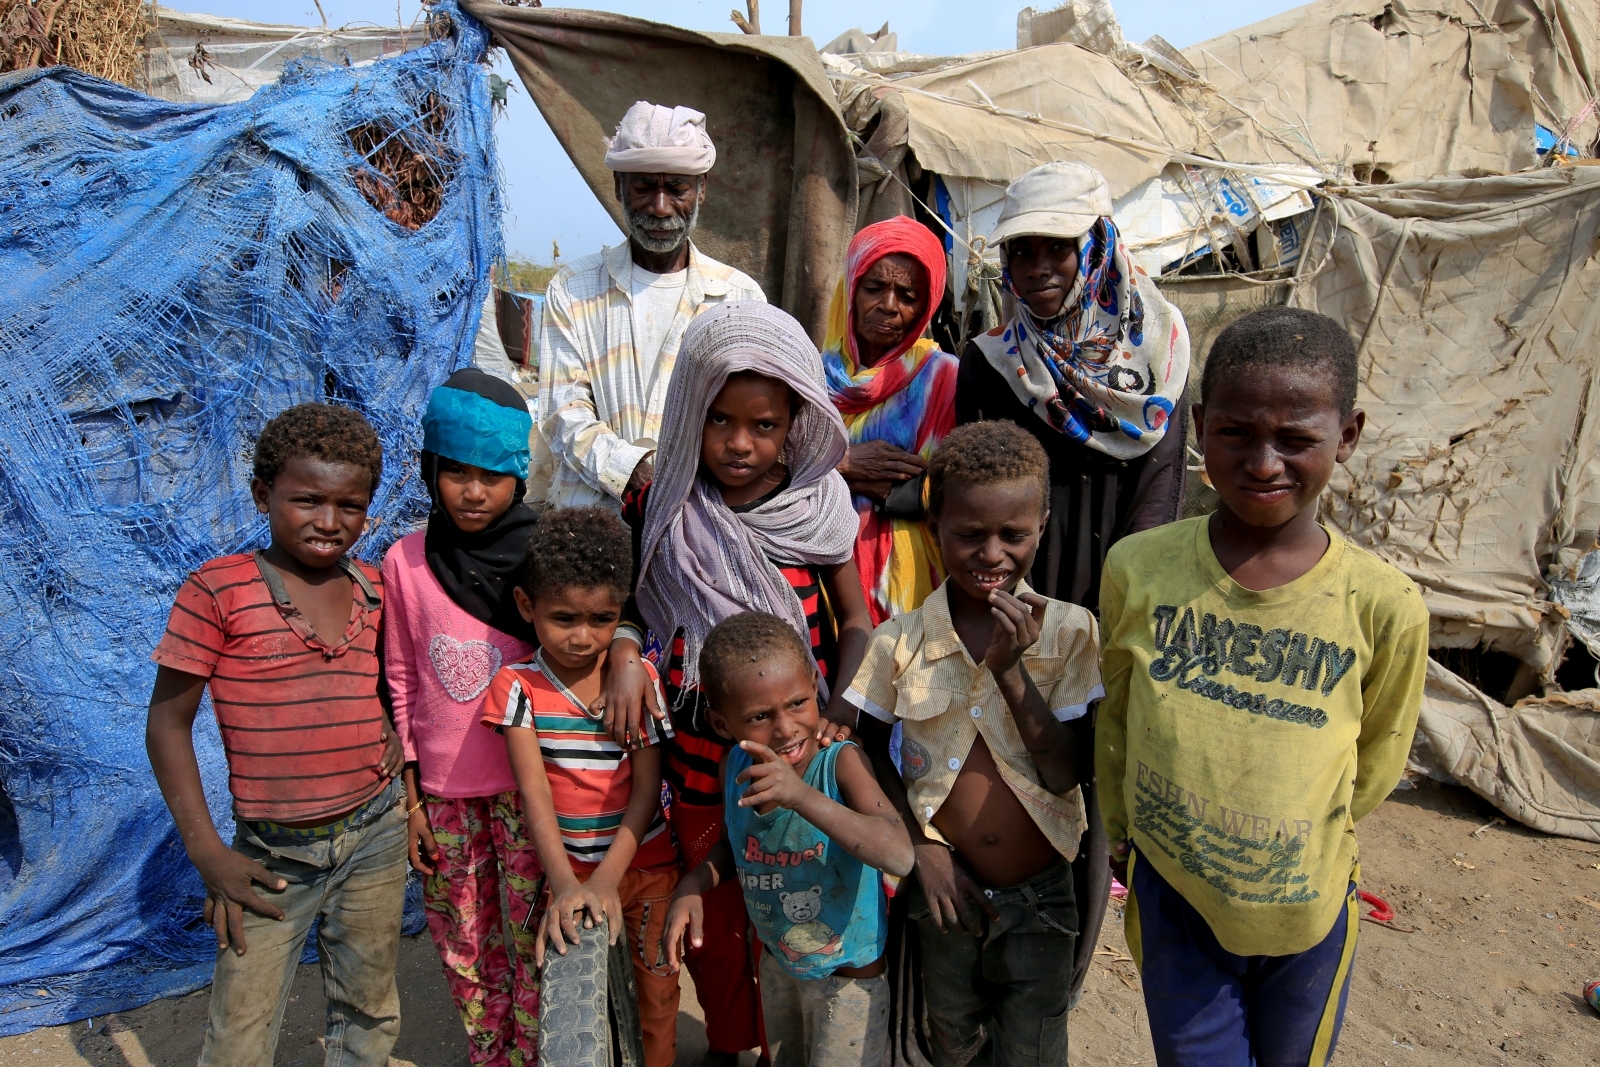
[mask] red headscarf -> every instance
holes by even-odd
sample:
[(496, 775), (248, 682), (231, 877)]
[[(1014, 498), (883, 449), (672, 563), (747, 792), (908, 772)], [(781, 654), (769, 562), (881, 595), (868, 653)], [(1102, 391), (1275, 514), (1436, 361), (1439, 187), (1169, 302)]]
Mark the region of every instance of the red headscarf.
[[(900, 390), (920, 369), (927, 356), (938, 350), (934, 342), (921, 338), (936, 311), (946, 285), (946, 255), (940, 240), (925, 226), (903, 215), (868, 226), (857, 233), (848, 247), (845, 270), (831, 304), (823, 355), (835, 404), (844, 415), (868, 410)], [(896, 254), (909, 256), (922, 266), (927, 276), (926, 303), (922, 314), (907, 330), (902, 342), (872, 367), (861, 367), (853, 321), (855, 291), (863, 275), (883, 257)], [(915, 347), (919, 350), (911, 361), (897, 359)]]
[[(934, 314), (946, 285), (946, 257), (941, 242), (929, 229), (903, 215), (868, 227), (856, 234), (847, 251), (846, 269), (833, 298), (822, 360), (830, 396), (843, 417), (850, 442), (883, 441), (928, 460), (955, 422), (954, 399), (958, 362), (955, 356), (940, 351), (936, 342), (921, 336)], [(881, 516), (866, 497), (855, 500), (861, 523), (854, 554), (873, 623), (917, 607), (944, 577), (943, 564), (925, 524)], [(869, 368), (860, 365), (853, 325), (853, 295), (862, 276), (885, 255), (909, 254), (927, 273), (926, 307), (898, 346)]]

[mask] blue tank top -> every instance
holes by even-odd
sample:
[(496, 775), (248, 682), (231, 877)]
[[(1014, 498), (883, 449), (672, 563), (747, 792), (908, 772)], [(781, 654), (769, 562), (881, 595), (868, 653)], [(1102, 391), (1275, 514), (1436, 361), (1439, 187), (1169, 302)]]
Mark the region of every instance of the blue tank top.
[[(762, 943), (795, 977), (804, 980), (822, 979), (841, 967), (863, 967), (884, 955), (887, 939), (887, 910), (880, 872), (853, 857), (795, 811), (777, 807), (765, 816), (737, 805), (749, 783), (735, 780), (754, 761), (737, 745), (728, 752), (724, 785), (724, 806), (727, 831), (748, 913)], [(803, 777), (806, 783), (833, 800), (843, 803), (835, 776), (835, 762), (847, 743), (835, 743), (814, 755)]]

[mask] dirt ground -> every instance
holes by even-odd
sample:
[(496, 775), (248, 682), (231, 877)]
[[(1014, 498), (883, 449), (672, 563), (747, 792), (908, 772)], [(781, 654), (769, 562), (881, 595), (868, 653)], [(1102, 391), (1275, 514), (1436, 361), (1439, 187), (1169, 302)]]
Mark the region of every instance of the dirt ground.
[[(1600, 975), (1600, 847), (1548, 836), (1496, 820), (1497, 812), (1462, 789), (1429, 784), (1397, 793), (1361, 826), (1363, 887), (1386, 898), (1397, 913), (1392, 928), (1362, 923), (1350, 1004), (1335, 1062), (1360, 1067), (1531, 1064), (1577, 1067), (1600, 1063), (1600, 1019), (1581, 1002), (1582, 983)], [(0, 1067), (187, 1067), (196, 1061), (208, 999), (204, 991), (109, 1017), (0, 1040)], [(1137, 976), (1127, 957), (1119, 914), (1112, 912), (1083, 999), (1070, 1022), (1073, 1063), (1125, 1067), (1154, 1064)], [(397, 1067), (466, 1067), (466, 1051), (431, 945), (425, 936), (405, 941), (399, 971), (406, 1022), (392, 1062)], [(316, 968), (302, 966), (278, 1051), (278, 1067), (311, 1067), (321, 1063), (322, 1002)], [(680, 1021), (680, 1066), (697, 1066), (705, 1047), (699, 1011), (687, 986)]]

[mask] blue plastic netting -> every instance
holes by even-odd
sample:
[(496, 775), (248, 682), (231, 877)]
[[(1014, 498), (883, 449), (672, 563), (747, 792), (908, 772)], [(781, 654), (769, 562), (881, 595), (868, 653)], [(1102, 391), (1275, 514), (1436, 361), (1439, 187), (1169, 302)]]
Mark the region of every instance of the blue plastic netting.
[[(492, 261), (500, 257), (500, 204), (481, 28), (447, 1), (437, 6), (445, 33), (429, 45), (364, 68), (298, 64), (247, 102), (219, 107), (170, 104), (66, 68), (0, 78), (0, 639), (0, 1036), (128, 1007), (209, 982), (215, 939), (199, 921), (203, 893), (152, 778), (142, 741), (154, 666), (148, 660), (179, 584), (203, 560), (265, 543), (266, 527), (247, 499), (253, 441), (266, 418), (299, 401), (328, 399), (360, 408), (380, 430), (387, 466), (359, 554), (370, 560), (426, 515), (415, 460), (426, 393), (469, 357)], [(197, 722), (196, 743), (216, 824), (232, 839), (223, 757), (208, 705)], [(443, 204), (415, 231), (390, 220), (421, 210), (429, 180)], [(410, 172), (391, 183), (368, 159)]]

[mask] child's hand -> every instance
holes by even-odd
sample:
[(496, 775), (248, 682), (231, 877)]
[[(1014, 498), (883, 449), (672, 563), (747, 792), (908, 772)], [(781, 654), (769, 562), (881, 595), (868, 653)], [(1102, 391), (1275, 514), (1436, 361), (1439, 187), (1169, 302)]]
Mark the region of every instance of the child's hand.
[(580, 921), (583, 929), (592, 929), (597, 922), (608, 922), (608, 944), (614, 944), (623, 929), (623, 920), (619, 894), (615, 887), (596, 883), (592, 877), (590, 883), (576, 883), (566, 891), (554, 896), (543, 918), (535, 948), (535, 965), (542, 967), (547, 943), (561, 955), (566, 955), (567, 944), (578, 944), (580, 940)]
[(1033, 591), (1024, 593), (1019, 597), (997, 589), (990, 593), (989, 600), (996, 623), (990, 645), (985, 654), (984, 663), (996, 677), (1014, 668), (1019, 662), (1025, 650), (1038, 641), (1048, 601)]
[(1131, 848), (1130, 842), (1124, 841), (1111, 846), (1108, 857), (1108, 863), (1112, 872), (1123, 886), (1128, 886), (1128, 864)]
[(431, 876), (436, 873), (439, 848), (435, 840), (432, 828), (424, 809), (419, 806), (409, 812), (407, 818), (408, 850), (410, 863), (413, 869), (426, 876)]
[(380, 757), (380, 773), (386, 778), (392, 779), (399, 774), (405, 761), (402, 746), (388, 719), (384, 717), (381, 724), (380, 735), (383, 751)]
[(247, 947), (243, 929), (243, 908), (280, 922), (285, 916), (281, 910), (259, 898), (251, 886), (256, 883), (280, 892), (288, 886), (286, 880), (271, 873), (261, 864), (221, 844), (219, 839), (216, 849), (191, 858), (207, 889), (207, 897), (204, 907), (204, 921), (214, 928), (219, 949), (233, 948), (237, 956), (245, 955)]
[(616, 743), (629, 750), (645, 747), (644, 715), (648, 714), (660, 722), (667, 717), (637, 645), (626, 638), (619, 638), (613, 645), (604, 667), (602, 693), (589, 707), (590, 713), (601, 718), (603, 727)]
[(855, 724), (857, 720), (857, 708), (838, 697), (830, 701), (819, 718), (816, 736), (819, 746), (825, 748), (835, 742), (841, 742), (849, 740), (853, 737)]
[(756, 761), (737, 776), (736, 782), (749, 782), (750, 786), (738, 802), (740, 807), (755, 808), (771, 804), (793, 810), (810, 789), (787, 761), (780, 758), (769, 748), (754, 742), (740, 741), (739, 746)]
[(701, 894), (695, 893), (675, 898), (670, 905), (662, 940), (666, 947), (668, 965), (673, 973), (677, 973), (688, 951), (700, 948), (703, 943), (703, 925), (704, 921), (703, 900)]
[(929, 905), (931, 917), (937, 929), (943, 932), (948, 928), (979, 936), (984, 932), (966, 905), (969, 898), (993, 921), (999, 914), (982, 892), (981, 888), (955, 859), (952, 851), (939, 843), (926, 843), (915, 846), (916, 872)]

